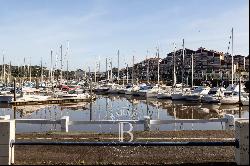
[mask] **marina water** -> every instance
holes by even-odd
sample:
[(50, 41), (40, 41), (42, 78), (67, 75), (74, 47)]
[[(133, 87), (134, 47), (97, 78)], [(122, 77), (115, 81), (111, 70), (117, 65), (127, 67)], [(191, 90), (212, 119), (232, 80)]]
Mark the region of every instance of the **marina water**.
[[(226, 114), (232, 114), (236, 117), (249, 118), (249, 106), (238, 107), (240, 105), (229, 105), (213, 104), (179, 101), (140, 98), (131, 96), (121, 95), (99, 95), (96, 100), (91, 103), (83, 102), (83, 103), (59, 105), (36, 105), (18, 106), (15, 108), (9, 105), (0, 104), (0, 116), (5, 115), (11, 115), (11, 118), (22, 119), (43, 119), (58, 120), (65, 116), (69, 116), (70, 121), (80, 120), (78, 121), (118, 120), (143, 120), (145, 116), (149, 116), (154, 120), (183, 119), (198, 119), (221, 118)], [(209, 123), (186, 123), (182, 124), (178, 123), (156, 125), (152, 125), (152, 130), (224, 130), (225, 128), (223, 123), (217, 122), (211, 122)], [(118, 124), (104, 124), (100, 125), (90, 124), (85, 125), (69, 125), (69, 131), (84, 131), (102, 133), (114, 133), (118, 132)], [(17, 133), (30, 132), (60, 131), (60, 125), (42, 124), (17, 124), (16, 129)], [(135, 124), (133, 130), (138, 131), (143, 130), (143, 125), (139, 124)]]

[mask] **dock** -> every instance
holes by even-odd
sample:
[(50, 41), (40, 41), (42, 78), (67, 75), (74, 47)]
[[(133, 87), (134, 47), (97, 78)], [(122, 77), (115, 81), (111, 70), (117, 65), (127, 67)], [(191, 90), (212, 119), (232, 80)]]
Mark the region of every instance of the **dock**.
[(53, 98), (45, 100), (41, 100), (27, 101), (12, 101), (10, 104), (14, 106), (32, 105), (36, 105), (53, 104), (58, 104), (73, 103), (86, 102), (90, 102), (96, 99), (95, 98), (93, 95), (92, 99), (90, 98), (81, 99), (77, 98)]

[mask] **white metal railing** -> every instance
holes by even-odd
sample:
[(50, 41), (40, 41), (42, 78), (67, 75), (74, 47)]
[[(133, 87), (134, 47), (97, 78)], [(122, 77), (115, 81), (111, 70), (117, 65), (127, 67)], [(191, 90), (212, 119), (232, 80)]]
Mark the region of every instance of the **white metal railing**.
[[(224, 118), (220, 118), (202, 119), (179, 119), (159, 120), (150, 120), (150, 116), (145, 116), (143, 120), (111, 120), (85, 121), (69, 121), (69, 117), (65, 116), (58, 120), (40, 119), (15, 119), (15, 123), (19, 123), (38, 124), (60, 124), (61, 126), (61, 130), (65, 132), (68, 132), (68, 126), (71, 125), (95, 124), (118, 124), (122, 122), (125, 122), (135, 124), (144, 124), (144, 129), (145, 131), (149, 131), (151, 127), (151, 125), (170, 124), (175, 123), (182, 123), (180, 124), (187, 123), (201, 123), (218, 122), (225, 123), (225, 128), (226, 130), (230, 130), (234, 129), (234, 125), (235, 121), (246, 120), (250, 120), (247, 118), (235, 118), (234, 115), (228, 114), (226, 114)], [(0, 119), (5, 120), (6, 120), (10, 119), (10, 115), (6, 115), (4, 116), (0, 116)]]

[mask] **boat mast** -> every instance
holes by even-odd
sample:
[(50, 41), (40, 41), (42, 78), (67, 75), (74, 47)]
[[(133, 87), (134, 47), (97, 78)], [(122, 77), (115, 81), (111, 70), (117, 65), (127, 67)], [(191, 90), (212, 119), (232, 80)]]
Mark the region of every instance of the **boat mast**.
[(160, 70), (159, 66), (160, 62), (159, 55), (159, 47), (157, 47), (157, 60), (158, 64), (157, 71), (157, 83), (159, 87), (160, 77), (160, 73), (159, 75)]
[[(122, 74), (123, 83), (123, 87), (124, 87), (125, 79), (125, 67)], [(125, 62), (125, 59), (124, 60)], [(126, 63), (125, 64), (126, 66)]]
[(112, 64), (112, 57), (110, 63), (111, 70), (110, 77), (112, 83), (113, 81), (113, 77)]
[(61, 61), (60, 59), (61, 63), (61, 67), (60, 80), (60, 84), (62, 84), (62, 74), (63, 76), (62, 69), (63, 64), (62, 61), (62, 45), (60, 46), (61, 56)]
[(69, 77), (68, 79), (69, 74), (68, 76), (69, 72), (68, 67), (68, 63), (69, 57), (68, 59), (69, 55), (68, 57), (69, 53), (69, 41), (67, 41), (67, 46), (66, 55), (65, 53), (66, 58), (65, 58), (67, 62), (67, 70), (66, 81), (68, 81)]
[(133, 55), (133, 59), (132, 62), (133, 60), (132, 64), (133, 62), (132, 67), (132, 86), (134, 83), (134, 57)]
[(2, 72), (2, 80), (4, 84), (5, 81), (5, 70), (4, 57), (4, 50), (3, 53), (3, 59)]
[(176, 71), (175, 66), (175, 59), (176, 49), (176, 45), (174, 42), (174, 47), (173, 60), (173, 86), (175, 89), (176, 85), (176, 72), (175, 69)]
[(147, 59), (148, 55), (148, 51), (147, 49), (147, 54), (146, 58), (147, 64), (147, 82), (149, 85), (149, 59)]
[[(59, 71), (58, 70), (58, 52), (56, 52), (55, 57), (55, 71)], [(56, 79), (58, 82), (58, 74), (56, 74)], [(55, 75), (55, 73), (57, 72), (54, 72), (54, 77)]]
[(41, 84), (43, 81), (43, 70), (42, 57), (41, 60)]
[(96, 84), (96, 74), (97, 62), (95, 62), (95, 66), (94, 75), (94, 81)]
[(234, 54), (233, 50), (234, 52), (233, 47), (233, 27), (231, 32), (232, 34), (232, 39), (231, 37), (232, 41), (232, 81), (231, 79), (232, 83), (232, 87), (233, 86), (234, 76), (234, 57), (233, 52)]
[(119, 48), (117, 53), (118, 59), (118, 67), (117, 71), (118, 69), (117, 74), (118, 72), (117, 76), (118, 83), (119, 85), (119, 79), (120, 81), (119, 76)]
[[(108, 71), (107, 69), (108, 75), (108, 82), (110, 79), (110, 70), (109, 72), (110, 66), (110, 61), (108, 64)], [(109, 60), (110, 60), (110, 59), (109, 58)]]
[(129, 70), (128, 65), (128, 63), (126, 69), (127, 67), (127, 72), (126, 70), (127, 74), (126, 78), (127, 80), (127, 85), (129, 81), (128, 79), (130, 78), (128, 77), (129, 73), (128, 68)]
[(182, 94), (183, 92), (183, 85), (184, 79), (183, 81), (184, 77), (183, 79), (184, 75), (184, 60), (185, 56), (184, 58), (185, 54), (184, 56), (185, 53), (184, 40), (183, 38), (183, 43), (182, 47), (183, 45), (182, 56)]
[(11, 75), (11, 62), (10, 60), (9, 67), (8, 79), (8, 83), (10, 83)]
[(29, 79), (31, 83), (31, 67), (32, 69), (31, 64), (31, 56), (30, 58), (30, 63), (29, 67), (30, 65), (29, 70), (29, 75), (30, 79)]
[(26, 64), (25, 60), (25, 56), (24, 58), (23, 70), (22, 83), (23, 85), (25, 78), (26, 75), (25, 74), (25, 62)]
[(52, 48), (50, 54), (51, 52), (51, 60), (50, 58), (51, 63), (50, 76), (50, 80), (52, 83), (53, 71), (53, 66), (52, 59), (53, 55), (53, 51)]
[(107, 57), (106, 59), (106, 68), (105, 66), (106, 70), (105, 75), (106, 76), (106, 80), (108, 80), (108, 69), (107, 71), (108, 67), (107, 64), (108, 66), (107, 61)]
[(193, 54), (192, 52), (191, 61), (191, 66), (192, 70), (191, 73), (192, 71), (191, 79), (192, 83), (191, 81), (191, 86), (193, 89), (193, 76), (194, 72), (193, 63)]
[(100, 67), (101, 63), (100, 60), (100, 55), (98, 58), (98, 73), (100, 73)]

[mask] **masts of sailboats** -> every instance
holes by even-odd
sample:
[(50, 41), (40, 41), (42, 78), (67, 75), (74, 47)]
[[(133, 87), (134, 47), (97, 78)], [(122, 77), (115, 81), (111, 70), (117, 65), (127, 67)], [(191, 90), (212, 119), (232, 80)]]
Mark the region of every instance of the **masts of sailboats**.
[(107, 57), (106, 59), (106, 64), (105, 68), (106, 72), (105, 71), (106, 75), (106, 80), (110, 79), (108, 77), (108, 66)]
[(117, 74), (117, 79), (119, 85), (119, 79), (120, 81), (119, 76), (119, 56), (120, 52), (119, 54), (119, 48), (117, 53), (118, 59), (118, 65), (117, 69), (118, 67), (117, 71), (118, 69)]
[(11, 82), (10, 78), (11, 80), (11, 62), (10, 60), (8, 71), (9, 69), (8, 74), (8, 79), (7, 83), (10, 83)]
[(70, 80), (69, 79), (69, 74), (68, 76), (69, 72), (68, 60), (67, 58), (66, 69), (67, 72), (66, 77), (66, 81)]
[(127, 80), (126, 79), (128, 85), (129, 80), (129, 72), (128, 63), (126, 67), (127, 69), (126, 70), (127, 74), (126, 78)]
[(191, 59), (191, 74), (192, 72), (191, 77), (191, 86), (193, 89), (193, 80), (194, 70), (194, 66), (193, 61), (194, 61), (193, 57), (193, 53), (192, 52)]
[(23, 82), (26, 76), (25, 71), (26, 65), (26, 61), (24, 56), (24, 58), (23, 71)]
[(29, 70), (29, 80), (31, 84), (31, 74), (32, 70), (31, 67), (32, 69), (31, 64), (31, 56), (30, 58), (30, 62), (29, 67), (30, 65)]
[(176, 46), (175, 42), (174, 44), (174, 48), (173, 59), (173, 85), (172, 85), (174, 89), (176, 86), (176, 75), (175, 62)]
[(149, 51), (147, 49), (147, 54), (146, 58), (147, 64), (147, 82), (149, 85), (149, 64), (148, 53)]
[(94, 81), (96, 84), (96, 74), (97, 66), (97, 62), (95, 62), (94, 71)]
[(2, 72), (2, 81), (4, 84), (5, 80), (5, 66), (4, 62), (5, 64), (4, 59), (4, 50), (3, 53), (3, 59)]
[(132, 85), (134, 85), (134, 55), (132, 61), (133, 61), (132, 64)]
[[(56, 51), (55, 56), (55, 65), (54, 69), (55, 71), (58, 70), (58, 53)], [(58, 81), (58, 74), (56, 77), (57, 83)], [(53, 78), (55, 76), (55, 72), (54, 71), (54, 75)]]
[(231, 32), (232, 34), (231, 38), (232, 40), (232, 79), (231, 82), (232, 80), (232, 84), (233, 86), (234, 74), (234, 57), (233, 53), (234, 55), (233, 42), (233, 27)]
[(184, 82), (183, 84), (184, 80), (184, 60), (185, 56), (184, 58), (185, 54), (185, 49), (184, 44), (184, 40), (183, 38), (183, 42), (182, 47), (183, 45), (182, 54), (182, 92), (183, 94), (183, 90), (184, 84), (183, 86)]
[(113, 82), (113, 72), (112, 68), (113, 70), (112, 63), (112, 59), (111, 57), (110, 64), (110, 70), (111, 68), (110, 77), (111, 82)]
[(110, 66), (107, 61), (108, 66), (107, 67), (107, 78), (108, 82), (110, 79), (110, 75), (109, 70)]
[(43, 66), (42, 57), (41, 60), (41, 84), (43, 81)]
[(60, 66), (61, 71), (59, 72), (61, 72), (60, 75), (60, 84), (62, 84), (62, 77), (63, 73), (62, 68), (63, 66), (62, 55), (63, 57), (62, 52), (62, 44), (60, 47), (61, 57), (61, 61), (60, 59), (61, 64), (61, 68)]
[(160, 62), (159, 53), (159, 49), (157, 46), (157, 64), (158, 62), (157, 71), (157, 83), (159, 87), (160, 77), (160, 72), (159, 74), (160, 70)]
[(67, 72), (66, 77), (66, 81), (68, 81), (69, 77), (69, 42), (67, 39), (67, 45), (66, 52), (65, 57), (66, 55), (66, 64), (67, 70), (66, 68)]
[(53, 61), (52, 63), (53, 57), (53, 51), (51, 48), (51, 52), (49, 53), (51, 53), (50, 64), (50, 82), (54, 81), (53, 80), (52, 76), (53, 78)]

